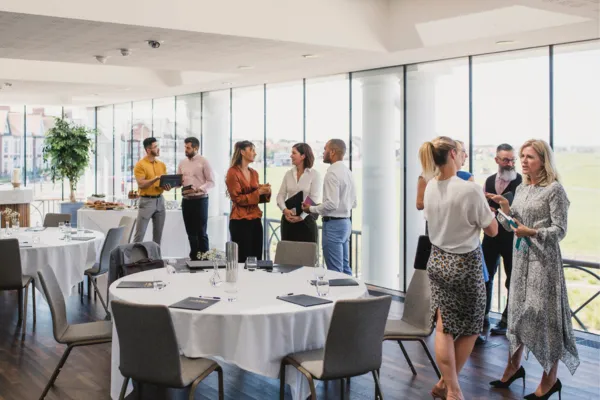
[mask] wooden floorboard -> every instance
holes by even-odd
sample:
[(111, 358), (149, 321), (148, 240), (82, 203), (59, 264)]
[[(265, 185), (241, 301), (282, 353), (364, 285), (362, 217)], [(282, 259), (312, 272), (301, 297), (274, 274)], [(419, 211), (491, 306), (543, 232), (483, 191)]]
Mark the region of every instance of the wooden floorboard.
[[(21, 326), (17, 324), (17, 292), (0, 292), (0, 400), (25, 400), (38, 398), (66, 347), (56, 343), (53, 338), (51, 317), (48, 306), (38, 291), (37, 324), (33, 326), (31, 300), (29, 304), (27, 332), (24, 342), (20, 338)], [(501, 377), (507, 354), (507, 340), (503, 337), (491, 337), (487, 345), (476, 348), (459, 377), (466, 399), (519, 399), (535, 389), (543, 371), (533, 357), (523, 363), (527, 373), (525, 391), (520, 381), (507, 390), (491, 390), (487, 382)], [(47, 399), (109, 399), (110, 385), (110, 343), (93, 346), (74, 348)], [(383, 344), (383, 365), (381, 371), (381, 381), (385, 399), (430, 399), (429, 390), (437, 380), (426, 356), (418, 343), (407, 343), (405, 347), (417, 371), (417, 376), (412, 375), (397, 344), (390, 341)], [(600, 398), (600, 350), (585, 346), (579, 346), (581, 365), (574, 376), (570, 375), (564, 365), (560, 364), (559, 375), (563, 384), (563, 400), (588, 400)], [(225, 366), (225, 399), (261, 400), (278, 398), (279, 382), (229, 366)], [(88, 322), (104, 318), (104, 313), (100, 303), (84, 298), (83, 303), (76, 294), (67, 300), (69, 323)], [(345, 398), (354, 400), (374, 399), (374, 384), (370, 375), (353, 378)], [(217, 376), (210, 376), (199, 386), (196, 399), (217, 399)], [(336, 381), (326, 385), (318, 383), (319, 399), (338, 399), (340, 387)], [(403, 304), (393, 300), (390, 315), (397, 318), (401, 315)], [(428, 343), (433, 350), (433, 336)], [(288, 391), (285, 398), (291, 398)]]

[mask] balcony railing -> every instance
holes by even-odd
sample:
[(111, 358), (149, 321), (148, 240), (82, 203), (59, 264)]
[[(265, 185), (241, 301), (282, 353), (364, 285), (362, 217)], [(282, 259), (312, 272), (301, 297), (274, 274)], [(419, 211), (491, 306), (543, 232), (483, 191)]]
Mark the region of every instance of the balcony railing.
[(600, 295), (600, 279), (599, 272), (600, 274), (600, 263), (589, 262), (566, 259), (563, 259), (563, 269), (575, 269), (586, 273), (595, 278), (597, 286), (595, 286), (598, 290), (586, 300), (575, 310), (571, 309), (571, 314), (573, 318), (580, 326), (584, 331), (589, 332), (588, 328), (577, 315), (581, 311)]

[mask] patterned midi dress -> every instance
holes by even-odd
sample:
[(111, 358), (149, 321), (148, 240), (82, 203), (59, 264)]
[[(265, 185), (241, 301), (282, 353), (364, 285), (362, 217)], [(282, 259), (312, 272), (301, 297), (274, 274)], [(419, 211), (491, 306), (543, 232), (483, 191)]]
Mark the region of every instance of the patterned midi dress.
[[(573, 375), (580, 363), (573, 330), (559, 243), (566, 235), (568, 210), (570, 202), (562, 185), (556, 181), (547, 186), (529, 185), (522, 184), (517, 188), (511, 208), (511, 216), (526, 226), (537, 230), (537, 235), (530, 237), (531, 245), (527, 245), (524, 240), (516, 247), (518, 239), (515, 235), (513, 254), (513, 268), (510, 285), (508, 324), (507, 338), (510, 342), (510, 352), (512, 356), (520, 345), (525, 346), (526, 357), (531, 351), (547, 373), (558, 360), (562, 361)], [(500, 222), (508, 228), (505, 220)]]

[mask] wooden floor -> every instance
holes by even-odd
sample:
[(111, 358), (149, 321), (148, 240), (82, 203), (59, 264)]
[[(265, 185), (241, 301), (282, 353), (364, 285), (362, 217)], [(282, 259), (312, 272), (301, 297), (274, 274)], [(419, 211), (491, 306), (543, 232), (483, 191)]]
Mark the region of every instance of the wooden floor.
[[(25, 339), (21, 342), (21, 326), (17, 324), (17, 292), (0, 292), (0, 400), (25, 400), (38, 398), (65, 348), (54, 341), (52, 334), (52, 325), (49, 308), (38, 291), (37, 325), (33, 328), (31, 300), (29, 304), (27, 333)], [(492, 337), (485, 347), (477, 347), (461, 373), (460, 380), (466, 399), (520, 399), (525, 394), (534, 391), (543, 371), (533, 357), (523, 363), (527, 373), (526, 389), (519, 383), (515, 383), (513, 389), (491, 390), (488, 382), (501, 376), (504, 367), (507, 351), (507, 340), (503, 337)], [(110, 343), (74, 349), (47, 398), (52, 399), (109, 399), (110, 379)], [(419, 344), (407, 343), (406, 348), (417, 370), (418, 376), (412, 375), (397, 344), (390, 342), (385, 343), (381, 378), (383, 392), (386, 399), (430, 399), (429, 391), (437, 378)], [(563, 383), (563, 400), (600, 399), (600, 350), (586, 346), (579, 346), (581, 364), (575, 376), (571, 377), (562, 363), (558, 374)], [(225, 367), (225, 387), (226, 399), (278, 399), (278, 380), (269, 379), (231, 367)], [(66, 301), (70, 323), (93, 321), (104, 317), (100, 302), (88, 301), (87, 297), (81, 303), (78, 296), (73, 296)], [(345, 398), (356, 399), (373, 399), (374, 385), (370, 375), (353, 378)], [(216, 377), (212, 376), (199, 386), (196, 399), (217, 399)], [(326, 385), (318, 384), (319, 399), (338, 399), (340, 386), (333, 382)], [(398, 317), (402, 310), (402, 303), (393, 301), (391, 316)], [(428, 345), (433, 349), (433, 342), (431, 337)]]

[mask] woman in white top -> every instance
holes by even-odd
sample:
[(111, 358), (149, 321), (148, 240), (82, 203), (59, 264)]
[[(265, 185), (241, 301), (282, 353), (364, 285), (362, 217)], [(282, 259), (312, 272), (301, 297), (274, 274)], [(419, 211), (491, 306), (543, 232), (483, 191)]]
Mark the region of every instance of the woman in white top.
[(424, 212), (429, 228), (429, 235), (432, 247), (427, 269), (431, 287), (431, 322), (436, 325), (435, 350), (442, 377), (432, 390), (433, 398), (464, 399), (458, 381), (458, 375), (472, 350), (476, 339), (483, 326), (486, 301), (485, 285), (482, 273), (482, 254), (479, 247), (480, 234), (482, 229), (490, 236), (496, 236), (498, 227), (494, 215), (490, 210), (481, 187), (474, 183), (460, 179), (456, 174), (462, 162), (459, 145), (449, 137), (438, 137), (432, 141), (424, 143), (418, 151), (424, 176), (434, 176), (427, 184), (424, 195)]
[(312, 168), (314, 161), (314, 155), (310, 146), (305, 143), (298, 143), (293, 146), (291, 154), (291, 159), (293, 166), (284, 176), (277, 198), (277, 205), (282, 210), (281, 229), (282, 240), (291, 241), (311, 242), (318, 243), (318, 230), (315, 218), (311, 215), (300, 213), (286, 207), (285, 201), (299, 192), (303, 191), (303, 202), (308, 197), (316, 204), (320, 203), (322, 184), (321, 178), (318, 172)]

